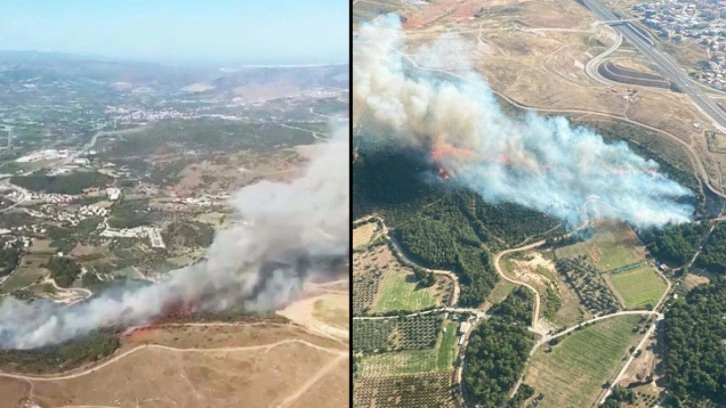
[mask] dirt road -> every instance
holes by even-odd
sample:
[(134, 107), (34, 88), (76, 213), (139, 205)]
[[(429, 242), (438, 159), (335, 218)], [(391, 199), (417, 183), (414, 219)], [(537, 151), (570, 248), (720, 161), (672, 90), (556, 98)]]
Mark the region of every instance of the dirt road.
[(94, 372), (102, 368), (112, 364), (125, 357), (144, 349), (157, 349), (183, 353), (208, 353), (239, 352), (261, 350), (269, 351), (271, 349), (282, 345), (291, 344), (301, 344), (325, 352), (345, 357), (349, 355), (347, 350), (329, 349), (303, 340), (293, 339), (288, 339), (268, 344), (255, 346), (239, 347), (205, 348), (178, 348), (154, 344), (147, 344), (141, 345), (120, 354), (98, 365), (76, 373), (71, 374), (43, 375), (27, 375), (7, 373), (0, 372), (0, 377), (17, 379), (21, 380), (41, 382), (67, 380), (83, 376)]

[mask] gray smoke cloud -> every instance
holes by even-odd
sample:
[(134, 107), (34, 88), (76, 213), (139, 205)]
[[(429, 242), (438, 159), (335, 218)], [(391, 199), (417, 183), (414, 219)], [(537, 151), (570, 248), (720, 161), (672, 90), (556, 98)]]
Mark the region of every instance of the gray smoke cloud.
[(241, 307), (249, 311), (263, 311), (272, 309), (293, 298), (308, 280), (329, 278), (338, 273), (348, 258), (349, 236), (349, 133), (347, 127), (334, 130), (329, 141), (317, 146), (318, 150), (300, 177), (288, 183), (264, 181), (244, 188), (232, 196), (231, 205), (246, 223), (219, 232), (208, 250), (205, 261), (171, 272), (165, 280), (154, 284), (111, 290), (84, 302), (69, 306), (46, 302), (27, 303), (13, 298), (6, 299), (0, 307), (0, 348), (28, 349), (61, 342), (103, 327), (123, 327), (145, 324), (176, 305), (194, 304), (197, 310), (215, 312)]
[[(361, 26), (354, 39), (353, 90), (354, 123), (366, 131), (360, 135), (372, 146), (392, 143), (426, 149), (432, 152), (432, 159), (445, 169), (452, 181), (476, 191), (490, 203), (512, 202), (559, 217), (572, 227), (582, 221), (581, 209), (587, 201), (600, 200), (607, 204), (603, 209), (605, 215), (619, 218), (640, 227), (685, 222), (690, 219), (693, 208), (679, 199), (693, 193), (660, 174), (656, 162), (642, 158), (631, 151), (625, 142), (607, 144), (599, 134), (582, 127), (574, 127), (563, 117), (543, 117), (529, 111), (521, 118), (512, 118), (503, 113), (486, 81), (471, 68), (467, 57), (474, 49), (455, 35), (445, 34), (432, 44), (407, 54), (398, 16), (388, 14)], [(445, 79), (437, 70), (456, 73), (462, 80)], [(409, 61), (415, 62), (419, 69), (414, 69)]]

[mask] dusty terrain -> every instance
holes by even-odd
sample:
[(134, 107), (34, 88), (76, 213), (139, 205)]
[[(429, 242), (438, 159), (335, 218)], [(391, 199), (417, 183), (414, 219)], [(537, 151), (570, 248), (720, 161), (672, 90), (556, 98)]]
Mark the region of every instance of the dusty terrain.
[(365, 245), (369, 243), (375, 234), (379, 231), (376, 223), (370, 222), (364, 224), (357, 227), (353, 230), (353, 248), (357, 248)]
[[(444, 32), (458, 33), (468, 46), (467, 56), (472, 68), (483, 75), (496, 93), (515, 105), (533, 108), (545, 114), (566, 114), (590, 121), (615, 120), (662, 130), (657, 136), (666, 144), (648, 144), (655, 153), (674, 163), (684, 163), (683, 170), (707, 173), (712, 185), (719, 187), (722, 182), (718, 162), (726, 158), (726, 154), (709, 152), (703, 132), (711, 122), (693, 106), (686, 95), (663, 89), (637, 87), (637, 98), (631, 97), (629, 84), (603, 84), (587, 74), (586, 64), (616, 44), (616, 35), (612, 29), (599, 23), (588, 9), (574, 1), (535, 1), (501, 0), (482, 3), (469, 0), (445, 0), (434, 2), (405, 2), (357, 0), (353, 11), (357, 24), (376, 15), (392, 11), (403, 17), (408, 49), (403, 51), (415, 62), (415, 48), (433, 42)], [(647, 71), (648, 64), (641, 63), (641, 57), (626, 41), (608, 57)], [(462, 67), (453, 66), (435, 69), (461, 75)]]
[[(347, 288), (338, 282), (313, 285), (314, 296), (292, 303), (279, 313), (291, 318), (292, 323), (234, 323), (212, 322), (161, 325), (128, 330), (121, 338), (121, 348), (102, 362), (70, 372), (41, 377), (29, 377), (0, 372), (0, 408), (24, 408), (32, 406), (41, 408), (60, 407), (242, 407), (337, 407), (347, 405), (349, 397), (348, 383), (349, 369), (347, 326), (343, 327), (340, 316), (345, 316), (347, 325)], [(321, 301), (328, 313), (318, 317)]]

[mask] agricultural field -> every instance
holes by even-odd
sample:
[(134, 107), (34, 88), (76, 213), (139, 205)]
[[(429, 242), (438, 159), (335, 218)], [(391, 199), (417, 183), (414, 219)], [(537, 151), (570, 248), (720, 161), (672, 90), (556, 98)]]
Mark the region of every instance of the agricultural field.
[(354, 408), (383, 407), (418, 408), (451, 408), (455, 406), (451, 391), (451, 375), (447, 373), (431, 373), (425, 374), (371, 378), (359, 378), (354, 382), (353, 403)]
[(372, 305), (380, 284), (384, 272), (380, 270), (373, 270), (357, 273), (353, 272), (353, 314), (358, 315), (367, 313), (370, 309)]
[(635, 269), (618, 273), (612, 273), (607, 276), (615, 290), (622, 300), (626, 309), (651, 309), (658, 301), (667, 287), (666, 283), (655, 271), (651, 266), (642, 266)]
[(588, 261), (587, 257), (582, 255), (578, 258), (573, 259), (567, 258), (559, 258), (557, 262), (557, 268), (566, 278), (568, 284), (571, 285), (583, 304), (591, 314), (610, 313), (619, 310), (619, 303), (607, 285), (602, 274), (592, 265)]
[(635, 344), (639, 338), (639, 316), (621, 316), (608, 319), (567, 335), (556, 346), (545, 346), (539, 349), (530, 362), (523, 381), (536, 389), (535, 394), (544, 393), (544, 397), (538, 408), (583, 407), (594, 406), (603, 389), (602, 385), (613, 377), (627, 355), (629, 347)]
[[(401, 270), (396, 271), (388, 271), (385, 275), (381, 283), (378, 297), (372, 309), (373, 312), (383, 312), (397, 310), (404, 310), (411, 311), (429, 308), (437, 305), (437, 301), (431, 288), (427, 288), (419, 287), (413, 272), (408, 272)], [(440, 278), (440, 282), (446, 282), (450, 279)]]
[(363, 356), (360, 363), (359, 375), (363, 377), (377, 377), (436, 372), (450, 372), (453, 367), (457, 337), (457, 324), (453, 322), (445, 322), (443, 333), (439, 334), (435, 347), (421, 350), (408, 350), (396, 352), (388, 352)]
[(557, 257), (574, 258), (581, 255), (587, 256), (592, 264), (602, 272), (606, 272), (645, 261), (645, 249), (635, 233), (627, 224), (619, 221), (608, 220), (599, 222), (595, 227), (595, 235), (589, 240), (564, 247), (556, 250)]
[(413, 311), (446, 304), (452, 296), (453, 290), (453, 283), (449, 278), (442, 276), (437, 276), (436, 283), (430, 287), (421, 287), (416, 280), (412, 269), (401, 264), (386, 244), (378, 244), (369, 247), (362, 251), (355, 251), (353, 255), (353, 285), (355, 289), (353, 294), (354, 314), (377, 313), (402, 310)]
[(430, 313), (416, 316), (399, 318), (395, 317), (383, 319), (356, 319), (353, 326), (355, 334), (353, 344), (354, 350), (368, 352), (380, 351), (425, 349), (435, 347), (444, 322), (443, 313)]
[(9, 293), (15, 290), (27, 287), (37, 282), (50, 275), (50, 271), (45, 267), (51, 256), (56, 250), (50, 246), (50, 240), (35, 240), (26, 254), (21, 257), (19, 266), (0, 286), (0, 293)]

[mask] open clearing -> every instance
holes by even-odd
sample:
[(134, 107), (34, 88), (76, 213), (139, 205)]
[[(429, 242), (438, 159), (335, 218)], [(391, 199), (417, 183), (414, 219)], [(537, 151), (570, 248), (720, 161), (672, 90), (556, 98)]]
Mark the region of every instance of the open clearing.
[(440, 334), (435, 348), (422, 350), (408, 350), (396, 352), (389, 352), (365, 356), (361, 361), (359, 370), (362, 377), (378, 377), (437, 372), (446, 372), (452, 370), (456, 351), (458, 323), (447, 321), (444, 325), (444, 332)]
[(646, 265), (624, 272), (609, 274), (608, 278), (617, 292), (623, 300), (626, 309), (635, 309), (648, 308), (647, 305), (654, 306), (660, 298), (666, 289), (667, 285), (651, 266)]
[[(552, 259), (552, 252), (529, 251), (525, 253), (517, 254), (502, 259), (501, 263), (506, 274), (514, 279), (527, 283), (537, 290), (542, 300), (542, 317), (546, 318), (555, 326), (560, 327), (573, 325), (590, 316), (572, 287), (565, 281), (564, 275), (558, 272)], [(512, 289), (500, 286), (507, 281), (501, 280), (495, 286), (490, 299), (499, 301), (503, 300), (502, 294), (508, 294)], [(555, 294), (556, 298), (552, 300), (550, 293)]]
[(360, 251), (354, 251), (353, 256), (353, 274), (354, 290), (353, 295), (354, 313), (361, 313), (365, 311), (383, 312), (393, 310), (419, 310), (426, 307), (447, 304), (453, 293), (453, 282), (449, 278), (442, 276), (437, 276), (436, 282), (433, 286), (426, 288), (418, 287), (418, 283), (414, 279), (414, 274), (412, 269), (401, 264), (387, 245), (377, 244)]
[(384, 276), (379, 289), (379, 295), (371, 311), (378, 312), (382, 312), (394, 310), (419, 310), (434, 306), (438, 303), (430, 288), (419, 287), (412, 272), (399, 271), (388, 271)]
[(541, 348), (533, 357), (525, 375), (524, 382), (531, 385), (536, 389), (536, 393), (543, 392), (545, 396), (539, 407), (543, 408), (580, 407), (594, 406), (598, 396), (602, 391), (602, 385), (615, 374), (630, 346), (635, 343), (639, 335), (633, 331), (639, 320), (639, 316), (621, 316), (602, 321), (566, 336), (550, 353), (545, 353), (546, 347)]
[(357, 249), (366, 245), (370, 242), (376, 232), (378, 228), (377, 224), (374, 222), (368, 222), (357, 227), (353, 231), (353, 248)]
[(577, 243), (557, 250), (558, 257), (568, 257), (572, 258), (585, 254), (590, 260), (602, 273), (625, 266), (644, 261), (645, 257), (645, 249), (633, 230), (623, 222), (609, 220), (596, 223), (596, 233), (592, 238), (584, 242)]

